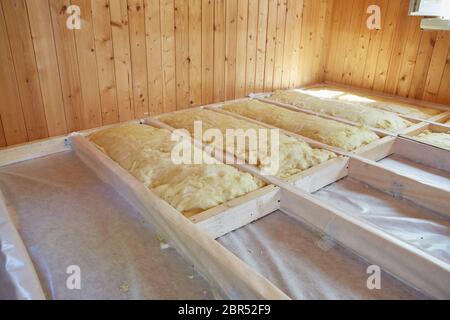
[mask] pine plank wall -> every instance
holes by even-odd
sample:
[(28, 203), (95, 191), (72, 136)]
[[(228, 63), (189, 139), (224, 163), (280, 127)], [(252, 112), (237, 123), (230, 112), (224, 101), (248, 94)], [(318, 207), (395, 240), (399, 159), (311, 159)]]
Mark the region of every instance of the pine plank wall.
[[(408, 0), (120, 0), (0, 0), (0, 146), (12, 145), (28, 141), (189, 107), (242, 97), (251, 92), (269, 91), (328, 80), (449, 104), (450, 100), (450, 32), (419, 31), (419, 18), (406, 17)], [(382, 9), (382, 30), (369, 31), (365, 26), (368, 4), (379, 4)], [(68, 30), (66, 7), (77, 4), (81, 10), (81, 30)]]
[[(331, 22), (332, 27), (328, 35), (329, 39), (327, 47), (328, 55), (325, 80), (371, 89), (387, 93), (450, 105), (450, 31), (424, 31), (420, 29), (421, 17), (408, 17), (409, 0), (334, 0), (332, 11)], [(367, 16), (366, 11), (369, 5), (378, 5), (381, 9), (381, 30), (371, 30), (366, 27)]]

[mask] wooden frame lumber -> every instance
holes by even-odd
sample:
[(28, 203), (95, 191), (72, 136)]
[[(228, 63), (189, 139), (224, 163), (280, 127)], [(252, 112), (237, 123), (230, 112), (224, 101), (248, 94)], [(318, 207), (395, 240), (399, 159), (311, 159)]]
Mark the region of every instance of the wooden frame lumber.
[[(305, 192), (305, 187), (314, 191), (321, 188), (310, 187), (309, 181), (303, 180), (300, 184), (300, 188), (296, 185), (279, 179), (272, 176), (262, 176), (256, 167), (247, 165), (239, 167), (266, 181), (281, 188), (281, 210), (292, 214), (311, 224), (371, 261), (380, 264), (385, 269), (411, 284), (434, 296), (443, 297), (450, 295), (450, 290), (445, 288), (438, 282), (440, 277), (448, 277), (450, 270), (450, 265), (438, 259), (408, 243), (394, 237), (363, 220), (339, 211), (316, 200)], [(446, 210), (450, 205), (450, 190), (446, 190), (424, 184), (417, 180), (397, 173), (373, 161), (365, 159), (358, 155), (349, 155), (350, 159), (345, 157), (341, 158), (341, 170), (336, 172), (336, 167), (326, 164), (317, 171), (326, 179), (328, 184), (347, 176), (358, 180), (392, 196), (404, 198), (441, 214), (448, 215)], [(347, 230), (355, 230), (365, 234), (363, 238), (369, 239), (375, 243), (367, 245), (364, 249), (356, 244), (352, 244), (355, 240), (350, 241), (338, 234), (328, 233), (328, 228), (321, 228), (320, 224), (315, 223), (314, 219), (329, 219), (329, 221), (342, 220)], [(383, 253), (384, 244), (379, 247), (379, 243), (388, 242), (393, 256), (401, 256), (405, 260), (392, 260), (391, 256)], [(427, 273), (428, 268), (435, 269), (439, 276), (432, 279)], [(316, 218), (306, 220), (304, 214), (295, 210), (307, 211)], [(388, 150), (392, 148), (396, 137), (384, 137), (389, 139)], [(435, 193), (439, 200), (436, 204), (428, 196)], [(401, 265), (414, 263), (414, 268), (406, 270)], [(378, 175), (382, 178), (372, 182), (370, 178)], [(286, 202), (296, 202), (294, 206), (286, 206)], [(157, 125), (159, 121), (151, 119), (150, 123)], [(368, 256), (364, 250), (372, 250)], [(333, 173), (335, 181), (330, 181)], [(286, 201), (286, 191), (290, 195)], [(174, 129), (169, 126), (164, 125), (167, 129)], [(325, 170), (332, 168), (329, 172)]]
[(103, 180), (111, 185), (141, 213), (143, 217), (155, 226), (165, 239), (169, 239), (183, 256), (194, 264), (205, 277), (220, 290), (223, 295), (230, 298), (277, 299), (289, 299), (286, 295), (266, 279), (254, 271), (246, 264), (202, 231), (189, 220), (152, 192), (125, 170), (100, 151), (82, 135), (75, 134), (69, 138), (73, 149), (79, 158)]
[(428, 143), (417, 138), (418, 135), (428, 130), (429, 131), (435, 133), (445, 133), (450, 134), (450, 127), (442, 124), (436, 123), (427, 123), (413, 131), (410, 131), (409, 133), (401, 135), (401, 137), (419, 142), (419, 143), (429, 145), (439, 149), (441, 149), (445, 151), (450, 153), (450, 151), (439, 146)]
[(446, 189), (439, 187), (423, 183), (416, 179), (396, 172), (393, 170), (374, 162), (361, 158), (351, 158), (348, 168), (348, 176), (374, 188), (382, 191), (396, 198), (401, 198), (409, 200), (421, 206), (441, 214), (450, 218), (450, 189)]
[(319, 201), (309, 194), (301, 194), (299, 190), (288, 185), (282, 187), (281, 198), (281, 210), (303, 221), (329, 236), (336, 241), (355, 252), (369, 261), (379, 266), (384, 270), (396, 276), (422, 291), (436, 298), (448, 299), (450, 295), (450, 265), (411, 245), (390, 235), (368, 222), (334, 208)]
[(279, 129), (280, 132), (288, 136), (295, 137), (300, 139), (306, 142), (315, 148), (320, 148), (328, 150), (334, 152), (339, 155), (344, 155), (357, 154), (364, 155), (369, 158), (373, 160), (379, 160), (385, 157), (385, 155), (381, 154), (379, 150), (383, 148), (385, 143), (386, 144), (395, 138), (392, 136), (385, 136), (376, 141), (372, 142), (369, 144), (361, 147), (351, 152), (346, 151), (346, 150), (331, 146), (296, 133), (267, 124), (238, 114), (226, 111), (221, 108), (224, 105), (207, 106), (204, 108), (211, 110), (232, 116), (236, 118), (248, 121), (259, 125), (263, 127), (275, 129)]
[[(317, 166), (305, 170), (297, 174), (287, 178), (286, 181), (290, 181), (299, 187), (306, 188), (311, 192), (316, 191), (327, 185), (336, 181), (334, 175), (323, 175), (322, 169), (328, 168), (327, 172), (332, 172), (336, 171), (339, 177), (343, 177), (344, 172), (341, 167), (345, 166), (346, 160), (339, 159), (331, 159)], [(148, 118), (143, 121), (146, 124), (161, 128), (164, 128), (172, 132), (176, 129), (162, 122), (156, 117), (154, 118)], [(214, 151), (220, 154), (224, 154), (232, 159), (235, 159), (236, 155), (228, 154), (224, 149), (219, 148)], [(203, 142), (195, 140), (193, 137), (190, 137), (191, 141), (198, 146), (202, 146)], [(254, 171), (260, 171), (256, 167), (247, 164), (246, 167), (252, 167)], [(315, 183), (308, 185), (305, 181), (303, 184), (302, 180), (309, 181), (315, 181)], [(233, 165), (236, 167), (242, 170), (242, 167), (238, 165)], [(238, 159), (243, 163), (245, 163), (245, 159)]]
[[(8, 147), (0, 148), (0, 167), (24, 161), (46, 156), (57, 153), (71, 150), (67, 135), (63, 135), (61, 136), (53, 137), (25, 143)], [(119, 124), (114, 124), (106, 126), (80, 131), (79, 134), (87, 135), (96, 131), (125, 124), (123, 123)], [(139, 123), (139, 120), (132, 120), (125, 123)]]
[[(236, 164), (237, 168), (250, 173), (268, 183), (265, 187), (205, 211), (188, 219), (147, 188), (129, 173), (95, 147), (85, 136), (97, 130), (122, 125), (118, 124), (84, 131), (67, 137), (58, 137), (13, 147), (0, 149), (0, 167), (14, 163), (72, 149), (79, 158), (101, 178), (112, 186), (134, 206), (140, 211), (144, 218), (153, 224), (164, 238), (171, 241), (184, 257), (193, 262), (202, 274), (225, 296), (231, 298), (276, 299), (288, 299), (285, 294), (218, 243), (214, 239), (254, 221), (279, 209), (302, 220), (368, 260), (424, 292), (436, 298), (450, 298), (450, 265), (426, 252), (389, 234), (363, 219), (353, 216), (316, 199), (312, 193), (345, 177), (352, 178), (394, 197), (402, 198), (443, 215), (449, 216), (450, 191), (442, 188), (427, 184), (375, 162), (393, 154), (403, 157), (430, 167), (450, 172), (450, 159), (448, 151), (404, 138), (427, 129), (445, 126), (424, 120), (413, 125), (408, 132), (401, 134), (380, 134), (383, 138), (351, 152), (332, 147), (300, 135), (280, 129), (281, 133), (302, 139), (313, 147), (326, 149), (335, 152), (338, 157), (283, 180), (270, 176), (263, 176), (255, 166)], [(221, 109), (223, 102), (200, 107), (229, 115), (269, 128), (275, 127)], [(142, 123), (173, 130), (174, 129), (153, 118), (146, 118)], [(443, 112), (437, 122), (449, 115), (441, 105)], [(434, 104), (427, 103), (416, 104), (435, 108)], [(200, 142), (191, 138), (196, 147)], [(247, 97), (236, 101), (247, 101)]]
[[(350, 249), (371, 262), (376, 264), (413, 286), (434, 297), (444, 299), (450, 297), (450, 264), (449, 264), (406, 242), (395, 237), (364, 220), (341, 211), (318, 200), (312, 195), (287, 182), (272, 176), (261, 176), (256, 168), (249, 166), (240, 166), (244, 169), (266, 181), (281, 188), (281, 196), (280, 207), (281, 211), (296, 217)], [(410, 178), (407, 193), (397, 192), (396, 196), (406, 198), (416, 203), (420, 202), (424, 198), (415, 198), (415, 194), (411, 193), (415, 186), (422, 186), (421, 182)], [(363, 164), (369, 166), (368, 170), (376, 171), (382, 167), (366, 159)], [(391, 171), (387, 179), (392, 179), (394, 184), (398, 175)], [(349, 172), (356, 161), (361, 161), (356, 159), (350, 159)], [(450, 196), (440, 199), (449, 202)], [(450, 191), (442, 191), (449, 195)], [(380, 191), (388, 193), (385, 189)]]
[[(277, 106), (291, 111), (313, 115), (322, 118), (335, 121), (349, 125), (361, 128), (362, 124), (339, 117), (328, 115), (324, 113), (317, 112), (306, 109), (288, 104), (279, 102), (264, 98), (257, 98), (258, 101), (269, 104)], [(368, 129), (372, 131), (381, 137), (390, 136), (396, 136), (396, 133), (381, 129), (369, 126), (364, 126)]]
[[(414, 124), (408, 128), (395, 132), (374, 128), (369, 126), (368, 128), (378, 134), (383, 136), (388, 135), (395, 136), (399, 134), (407, 134), (417, 129), (422, 127), (427, 123), (433, 123), (438, 122), (445, 118), (448, 118), (450, 114), (450, 108), (444, 105), (422, 101), (418, 100), (383, 94), (365, 89), (355, 88), (340, 84), (326, 82), (305, 86), (297, 89), (310, 89), (319, 88), (339, 90), (343, 90), (350, 94), (358, 94), (370, 98), (387, 100), (400, 103), (406, 103), (414, 105), (442, 110), (443, 112), (428, 119), (423, 119), (394, 112), (392, 112)], [(294, 111), (300, 111), (304, 113), (307, 113), (356, 126), (360, 126), (360, 124), (338, 117), (332, 116), (322, 113), (313, 111), (296, 106), (267, 99), (272, 93), (267, 93), (259, 95), (253, 95), (257, 100), (279, 106)]]
[(432, 168), (445, 171), (450, 173), (450, 160), (449, 151), (439, 148), (418, 141), (402, 138), (404, 137), (397, 137), (392, 149), (392, 153), (415, 162), (423, 164)]

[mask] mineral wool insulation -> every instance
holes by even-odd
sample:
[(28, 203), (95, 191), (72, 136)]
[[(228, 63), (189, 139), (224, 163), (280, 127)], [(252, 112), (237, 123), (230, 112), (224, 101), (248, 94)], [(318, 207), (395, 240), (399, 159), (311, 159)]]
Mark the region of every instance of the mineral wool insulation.
[(450, 150), (450, 131), (446, 133), (432, 132), (428, 130), (427, 130), (414, 137), (414, 139), (424, 142), (428, 144), (449, 150)]
[[(225, 137), (224, 144), (221, 148), (225, 149), (225, 142), (230, 139), (234, 140), (229, 131), (227, 136), (227, 129), (241, 129), (243, 130), (254, 129), (257, 133), (259, 129), (266, 129), (263, 127), (252, 123), (248, 121), (238, 119), (231, 116), (208, 110), (194, 109), (160, 116), (158, 119), (174, 128), (180, 128), (187, 129), (193, 136), (194, 132), (194, 121), (201, 121), (202, 130), (215, 129), (219, 129)], [(279, 168), (277, 176), (281, 178), (286, 178), (301, 172), (309, 168), (327, 161), (332, 158), (336, 157), (335, 153), (322, 149), (315, 149), (305, 142), (299, 139), (280, 134), (279, 137)], [(260, 169), (265, 166), (270, 167), (270, 154), (266, 158), (264, 154), (258, 153), (257, 165)], [(245, 149), (241, 153), (235, 155), (249, 162), (249, 143), (245, 143)], [(267, 150), (271, 150), (270, 145), (270, 139), (268, 139), (268, 146)], [(204, 140), (204, 144), (212, 142)]]
[(395, 101), (395, 102), (385, 99), (377, 97), (367, 97), (343, 91), (339, 89), (327, 88), (314, 88), (302, 90), (302, 92), (311, 95), (321, 97), (319, 96), (325, 95), (327, 99), (331, 99), (335, 101), (340, 101), (355, 104), (361, 106), (365, 106), (396, 113), (421, 119), (428, 119), (441, 113), (442, 113), (442, 110), (422, 107), (406, 103)]
[(394, 113), (374, 108), (360, 104), (354, 104), (342, 101), (315, 97), (301, 91), (295, 90), (287, 90), (283, 91), (278, 91), (267, 99), (296, 106), (302, 108), (332, 116), (338, 117), (375, 128), (396, 132), (406, 128), (412, 125), (412, 123), (400, 117)]
[(375, 141), (380, 138), (375, 133), (363, 127), (356, 127), (332, 120), (325, 119), (320, 117), (289, 110), (266, 103), (254, 100), (242, 102), (225, 104), (223, 109), (287, 130), (329, 145), (351, 151)]
[(188, 217), (263, 187), (264, 183), (250, 174), (242, 172), (231, 166), (220, 163), (204, 154), (204, 159), (208, 158), (208, 164), (174, 164), (171, 157), (171, 151), (176, 142), (171, 140), (171, 134), (169, 130), (156, 128), (145, 125), (132, 124), (106, 129), (92, 134), (89, 138), (98, 148), (167, 202)]

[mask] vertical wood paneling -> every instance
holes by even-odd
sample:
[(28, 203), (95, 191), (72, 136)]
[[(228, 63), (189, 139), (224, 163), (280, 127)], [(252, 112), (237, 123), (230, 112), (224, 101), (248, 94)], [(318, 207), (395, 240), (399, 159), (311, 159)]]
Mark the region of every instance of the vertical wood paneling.
[(24, 0), (11, 0), (3, 2), (3, 6), (10, 44), (13, 55), (14, 66), (17, 78), (20, 97), (21, 101), (27, 130), (28, 138), (33, 140), (48, 137), (48, 132), (38, 73), (28, 19), (26, 5)]
[(1, 116), (0, 118), (0, 147), (5, 147), (7, 145), (4, 133), (4, 131), (1, 120)]
[(162, 113), (164, 111), (163, 106), (163, 95), (162, 72), (161, 34), (160, 5), (159, 0), (144, 0), (145, 12), (146, 41), (147, 61), (148, 88), (149, 104), (149, 111), (151, 115)]
[(214, 68), (214, 0), (204, 0), (202, 3), (202, 73), (202, 104), (208, 104), (213, 102), (214, 96), (213, 88), (214, 86), (214, 76), (213, 72)]
[(189, 71), (190, 105), (195, 106), (200, 105), (202, 100), (202, 4), (202, 0), (189, 0)]
[[(325, 76), (326, 80), (341, 82), (402, 96), (449, 104), (448, 91), (448, 59), (450, 48), (450, 31), (432, 31), (420, 30), (420, 17), (409, 17), (407, 13), (409, 1), (405, 0), (392, 1), (386, 0), (360, 1), (346, 0), (334, 0), (334, 7), (332, 21), (328, 27), (329, 37), (326, 43), (328, 50), (328, 56)], [(379, 5), (381, 9), (382, 23), (380, 30), (368, 30), (365, 24), (369, 16), (366, 11), (369, 4)], [(351, 27), (359, 19), (359, 28)]]
[(257, 36), (256, 59), (256, 69), (254, 91), (256, 92), (260, 92), (264, 90), (264, 85), (266, 50), (267, 41), (268, 13), (268, 0), (260, 0), (259, 3), (258, 29)]
[(419, 46), (419, 50), (417, 56), (411, 83), (409, 90), (408, 96), (417, 99), (421, 99), (424, 91), (428, 70), (433, 53), (434, 48), (436, 41), (437, 36), (437, 32), (434, 31), (432, 32), (421, 33), (421, 37)]
[(257, 42), (258, 22), (258, 14), (259, 0), (248, 0), (248, 10), (247, 33), (247, 42), (246, 56), (247, 54), (246, 63), (246, 81), (245, 94), (247, 95), (254, 92), (255, 83), (256, 63)]
[(90, 1), (86, 0), (72, 0), (72, 4), (78, 5), (83, 13), (81, 21), (81, 30), (74, 30), (75, 36), (77, 54), (83, 101), (83, 109), (81, 115), (83, 129), (100, 126), (102, 125), (101, 107), (96, 57), (93, 28), (91, 5)]
[(117, 122), (119, 118), (117, 99), (117, 94), (115, 76), (114, 57), (109, 6), (109, 0), (92, 1), (93, 19), (93, 26), (98, 72), (100, 96), (102, 115), (102, 121), (104, 125), (111, 124)]
[(420, 24), (420, 18), (409, 19), (409, 22), (407, 34), (407, 38), (403, 55), (400, 64), (400, 69), (399, 74), (397, 78), (396, 94), (403, 96), (407, 96), (413, 79), (413, 74), (417, 59), (419, 48), (421, 35)]
[(62, 89), (66, 118), (67, 130), (71, 132), (79, 130), (83, 128), (83, 118), (82, 118), (84, 107), (81, 89), (81, 82), (79, 72), (77, 52), (76, 48), (74, 31), (67, 28), (66, 25), (67, 16), (66, 11), (70, 4), (70, 0), (49, 0), (52, 20), (53, 31), (55, 39), (59, 70), (61, 81)]
[(110, 0), (110, 9), (112, 32), (114, 55), (115, 69), (117, 92), (117, 97), (119, 116), (119, 121), (127, 121), (133, 119), (135, 116), (134, 112), (133, 93), (130, 44), (129, 29), (128, 17), (127, 2), (122, 0)]
[(296, 12), (295, 13), (296, 4), (297, 0), (287, 0), (287, 12), (285, 26), (285, 38), (283, 54), (282, 74), (281, 85), (284, 88), (289, 88), (291, 84), (290, 82), (291, 68), (291, 63), (293, 63), (294, 45), (294, 38), (296, 35), (296, 30), (295, 26), (297, 21), (295, 16)]
[(326, 0), (320, 0), (320, 8), (319, 25), (316, 26), (317, 31), (317, 35), (314, 47), (314, 59), (317, 63), (314, 68), (314, 76), (312, 80), (314, 82), (321, 82), (325, 79), (326, 61), (328, 57), (328, 48), (327, 46), (330, 32), (328, 32), (330, 29), (334, 2)]
[(284, 51), (285, 36), (286, 20), (287, 8), (286, 4), (287, 0), (278, 0), (277, 22), (276, 31), (276, 39), (275, 56), (274, 65), (273, 82), (273, 86), (272, 86), (274, 90), (282, 88), (283, 63)]
[[(393, 46), (388, 69), (386, 82), (383, 91), (391, 94), (395, 93), (398, 85), (399, 75), (402, 58), (404, 54), (408, 32), (408, 26), (412, 19), (401, 19), (398, 23), (393, 42)], [(408, 13), (409, 7), (409, 1), (403, 0), (400, 7), (400, 15), (405, 17)]]
[[(300, 59), (301, 55), (305, 48), (306, 48), (311, 52), (310, 59), (307, 63), (309, 66), (312, 62), (313, 54), (313, 41), (309, 41), (309, 43), (302, 47), (302, 39), (306, 38), (303, 34), (303, 30), (306, 29), (302, 21), (303, 15), (304, 1), (303, 0), (299, 1), (295, 1), (292, 8), (294, 12), (293, 17), (294, 20), (292, 34), (293, 32), (292, 41), (292, 56), (291, 60), (290, 67), (286, 66), (286, 69), (290, 69), (289, 84), (287, 86), (291, 88), (300, 86), (303, 82), (302, 79), (302, 75), (305, 70), (301, 66), (300, 61), (304, 65), (306, 61), (304, 59)], [(313, 40), (313, 33), (314, 23), (307, 27), (311, 28), (309, 32), (309, 38)], [(313, 74), (312, 69), (309, 74)], [(317, 0), (315, 3), (318, 4)]]
[(364, 1), (355, 1), (353, 4), (354, 6), (352, 15), (349, 26), (351, 31), (351, 35), (348, 40), (352, 45), (346, 45), (344, 55), (344, 60), (342, 64), (344, 69), (341, 75), (340, 82), (347, 84), (351, 84), (353, 74), (352, 72), (355, 60), (358, 53), (358, 46), (360, 35), (359, 31), (363, 14), (366, 8)]
[(145, 12), (143, 0), (128, 0), (129, 22), (130, 44), (132, 73), (133, 95), (135, 117), (140, 118), (149, 115), (147, 78), (146, 51), (145, 24)]
[(67, 133), (67, 129), (60, 77), (55, 46), (55, 42), (52, 29), (50, 10), (48, 2), (27, 1), (27, 11), (33, 13), (28, 15), (30, 23), (31, 33), (33, 40), (34, 48), (40, 81), (42, 90), (42, 94), (46, 117), (48, 131), (51, 136)]
[(273, 84), (273, 80), (275, 60), (276, 37), (277, 27), (278, 0), (269, 0), (268, 7), (267, 37), (266, 51), (265, 58), (265, 63), (264, 86), (263, 90), (268, 92), (272, 90)]
[(183, 0), (175, 0), (175, 22), (176, 30), (175, 28), (176, 46), (176, 82), (177, 104), (178, 109), (190, 107), (190, 88), (189, 83), (190, 79), (189, 52), (189, 3)]
[(0, 115), (2, 122), (4, 137), (8, 145), (16, 144), (24, 142), (28, 140), (21, 103), (19, 96), (19, 92), (17, 82), (6, 26), (2, 6), (0, 6), (0, 59), (1, 63), (0, 74), (0, 94), (2, 101), (0, 104)]
[(225, 52), (225, 100), (231, 100), (235, 98), (236, 71), (237, 41), (237, 24), (238, 4), (238, 0), (228, 0), (225, 2), (226, 6), (226, 26), (225, 30), (226, 38), (225, 47), (226, 45)]
[(213, 94), (214, 96), (213, 101), (216, 102), (223, 101), (225, 97), (225, 64), (226, 48), (225, 43), (226, 39), (225, 20), (225, 0), (215, 0), (214, 3), (214, 73)]
[(424, 93), (423, 94), (423, 98), (430, 101), (437, 101), (440, 87), (444, 70), (447, 63), (447, 58), (450, 48), (450, 32), (439, 31), (436, 42), (436, 44), (433, 51), (433, 55), (431, 59), (426, 80)]
[(440, 87), (436, 101), (436, 102), (441, 103), (448, 103), (449, 100), (450, 102), (450, 49), (449, 51), (444, 69), (443, 75), (441, 81)]
[(236, 68), (235, 95), (236, 99), (237, 98), (245, 96), (246, 85), (246, 81), (247, 43), (247, 32), (248, 10), (248, 0), (238, 0), (238, 6), (237, 29), (237, 45)]
[[(309, 1), (296, 1), (293, 8), (294, 12), (294, 21), (295, 31), (293, 32), (292, 43), (293, 51), (292, 55), (291, 70), (289, 85), (292, 88), (300, 86), (302, 82), (303, 75), (308, 72), (306, 66), (311, 63), (313, 47), (313, 37), (312, 35), (315, 22), (307, 23), (303, 19), (303, 8)], [(309, 51), (308, 59), (302, 54)], [(315, 1), (316, 5), (319, 2)], [(303, 46), (303, 41), (305, 41)]]
[[(328, 65), (328, 77), (333, 81), (340, 82), (344, 72), (343, 62), (344, 64), (346, 44), (350, 34), (349, 30), (352, 14), (353, 4), (354, 0), (347, 1), (339, 1), (339, 2), (334, 11), (334, 19), (331, 27), (333, 31), (338, 28), (339, 32), (334, 32), (332, 39), (331, 45), (334, 49), (330, 51)], [(342, 19), (342, 16), (346, 16), (346, 19)]]
[[(407, 16), (408, 0), (187, 0), (1, 0), (0, 70), (0, 92), (2, 99), (0, 106), (0, 146), (13, 144), (68, 132), (175, 110), (181, 108), (241, 97), (251, 92), (269, 91), (326, 80), (344, 83), (420, 99), (449, 104), (450, 52), (450, 33), (419, 30), (420, 18)], [(366, 25), (367, 7), (372, 4), (381, 6), (382, 26), (381, 30), (369, 30)], [(80, 6), (82, 19), (81, 30), (71, 30), (66, 27), (67, 7), (72, 4)]]
[(176, 110), (176, 79), (175, 42), (175, 37), (174, 8), (174, 4), (172, 0), (161, 0), (161, 25), (162, 47), (162, 56), (163, 78), (163, 91), (164, 111), (168, 112)]
[(355, 54), (350, 64), (350, 69), (351, 75), (348, 84), (362, 83), (364, 75), (364, 66), (362, 69), (360, 66), (365, 64), (367, 57), (371, 34), (369, 29), (367, 27), (367, 17), (364, 13), (367, 7), (372, 4), (377, 4), (370, 0), (366, 0), (362, 8), (362, 13), (360, 17), (359, 34), (355, 50)]

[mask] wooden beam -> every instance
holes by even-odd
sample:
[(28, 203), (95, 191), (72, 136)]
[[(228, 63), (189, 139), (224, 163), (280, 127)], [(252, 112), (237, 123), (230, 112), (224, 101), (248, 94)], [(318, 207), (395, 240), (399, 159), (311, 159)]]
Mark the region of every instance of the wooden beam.
[(406, 242), (400, 240), (381, 230), (370, 223), (327, 205), (319, 201), (312, 196), (301, 191), (290, 185), (283, 185), (281, 193), (281, 210), (305, 222), (320, 231), (325, 233), (336, 241), (388, 272), (395, 275), (413, 286), (434, 297), (445, 299), (450, 296), (450, 265), (444, 262)]
[(390, 195), (396, 198), (401, 198), (409, 200), (420, 206), (427, 208), (446, 216), (450, 217), (450, 189), (445, 189), (425, 183), (422, 183), (412, 176), (408, 176), (398, 173), (393, 170), (369, 160), (352, 158), (348, 168), (348, 176)]
[(70, 137), (72, 147), (77, 156), (103, 180), (111, 185), (140, 212), (142, 216), (156, 227), (158, 231), (165, 239), (169, 240), (184, 257), (193, 263), (210, 282), (219, 289), (221, 294), (229, 298), (272, 299), (288, 299), (287, 296), (266, 279), (254, 271), (246, 264), (217, 242), (203, 232), (189, 220), (168, 204), (153, 193), (129, 173), (100, 151), (81, 135), (75, 134)]

